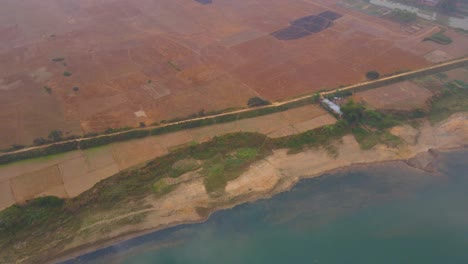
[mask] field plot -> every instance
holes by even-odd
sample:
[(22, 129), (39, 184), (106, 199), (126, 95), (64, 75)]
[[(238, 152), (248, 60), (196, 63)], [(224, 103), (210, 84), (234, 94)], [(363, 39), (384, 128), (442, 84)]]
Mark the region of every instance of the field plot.
[(45, 196), (49, 195), (61, 197), (69, 197), (64, 187), (61, 175), (58, 166), (53, 166), (33, 173), (29, 173), (13, 178), (10, 182), (12, 191), (14, 195), (16, 201), (20, 203), (38, 196)]
[(405, 110), (407, 111), (417, 109), (425, 109), (427, 106), (427, 101), (434, 95), (428, 90), (412, 82), (407, 81), (375, 89), (357, 93), (355, 96), (358, 101), (362, 101), (377, 109), (392, 110)]
[[(0, 148), (6, 148), (13, 144), (31, 144), (35, 138), (46, 137), (51, 130), (60, 129), (68, 135), (78, 135), (105, 130), (110, 127), (138, 126), (141, 121), (148, 124), (178, 117), (186, 117), (202, 110), (206, 112), (244, 106), (249, 98), (259, 96), (269, 100), (280, 100), (365, 80), (365, 73), (373, 69), (383, 74), (423, 67), (435, 62), (468, 54), (468, 36), (451, 30), (445, 32), (454, 42), (444, 46), (428, 42), (421, 42), (423, 38), (434, 33), (437, 28), (426, 26), (414, 34), (402, 31), (399, 24), (375, 17), (338, 5), (336, 0), (236, 0), (177, 0), (133, 1), (129, 0), (83, 1), (26, 0), (3, 2), (0, 14)], [(437, 52), (429, 54), (437, 49), (445, 53), (443, 57)]]

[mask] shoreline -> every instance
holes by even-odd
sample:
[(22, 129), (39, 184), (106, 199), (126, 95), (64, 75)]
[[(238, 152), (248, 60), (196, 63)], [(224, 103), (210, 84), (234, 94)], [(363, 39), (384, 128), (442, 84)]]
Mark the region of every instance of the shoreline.
[[(280, 193), (289, 191), (301, 181), (305, 179), (323, 177), (328, 174), (348, 170), (359, 167), (392, 162), (405, 162), (407, 166), (423, 170), (431, 164), (431, 156), (435, 160), (434, 152), (448, 152), (468, 148), (468, 138), (464, 133), (468, 128), (467, 120), (468, 114), (464, 113), (453, 115), (448, 119), (433, 127), (426, 124), (412, 137), (405, 138), (405, 133), (412, 129), (405, 127), (402, 135), (401, 127), (394, 129), (393, 133), (399, 133), (407, 142), (405, 146), (394, 149), (380, 145), (370, 150), (356, 154), (354, 138), (345, 136), (339, 146), (341, 161), (333, 162), (337, 160), (329, 157), (323, 149), (315, 150), (308, 150), (295, 154), (287, 155), (281, 150), (255, 164), (239, 178), (229, 183), (226, 187), (226, 193), (217, 204), (207, 209), (206, 215), (193, 218), (193, 214), (174, 210), (175, 219), (166, 223), (151, 223), (151, 217), (146, 217), (145, 222), (149, 227), (136, 230), (125, 230), (111, 238), (92, 241), (67, 249), (45, 263), (55, 263), (72, 260), (77, 257), (106, 249), (116, 244), (149, 234), (182, 226), (202, 223), (208, 220), (213, 213), (233, 208), (239, 205), (269, 198)], [(332, 166), (315, 168), (310, 164), (304, 164), (309, 158), (323, 156), (318, 158), (319, 162), (325, 160), (331, 161)], [(301, 173), (301, 169), (294, 169), (290, 166), (283, 166), (291, 161), (303, 165), (302, 172), (311, 170), (310, 174)], [(178, 188), (167, 196), (177, 198), (181, 192)], [(253, 192), (245, 188), (247, 183), (259, 187)], [(271, 182), (272, 171), (265, 168), (276, 169), (275, 182)], [(194, 208), (201, 202), (193, 201), (190, 207)], [(157, 202), (164, 202), (171, 199), (163, 197)], [(412, 139), (416, 139), (415, 144), (410, 143)], [(254, 171), (261, 167), (262, 171)], [(414, 161), (412, 166), (409, 161)], [(353, 163), (353, 157), (357, 158)]]

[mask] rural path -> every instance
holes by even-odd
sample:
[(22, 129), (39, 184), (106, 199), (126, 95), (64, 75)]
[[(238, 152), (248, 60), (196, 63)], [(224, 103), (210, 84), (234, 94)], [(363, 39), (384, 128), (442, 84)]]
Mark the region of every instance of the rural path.
[(157, 210), (159, 208), (152, 207), (150, 208), (132, 212), (115, 217), (110, 218), (98, 221), (92, 224), (85, 226), (80, 229), (80, 231), (83, 231), (89, 229), (98, 225), (100, 225), (108, 223), (122, 219), (136, 215), (153, 211)]
[[(414, 76), (437, 73), (464, 66), (468, 66), (468, 57), (457, 59), (441, 63), (428, 67), (413, 71), (406, 72), (382, 78), (372, 81), (363, 82), (329, 91), (319, 93), (321, 97), (333, 94), (339, 91), (352, 91), (375, 84), (375, 88), (388, 85), (388, 82), (402, 80)], [(219, 114), (206, 116), (174, 122), (162, 125), (158, 127), (164, 127), (202, 120), (225, 116), (234, 114), (238, 114), (253, 111), (264, 108), (273, 108), (311, 98), (315, 95), (306, 95), (289, 100), (278, 102), (274, 102), (270, 105), (260, 107), (237, 110)], [(148, 131), (156, 128), (156, 127), (149, 127), (139, 128), (118, 132), (100, 135), (92, 137), (87, 137), (57, 142), (39, 146), (34, 146), (14, 151), (1, 154), (0, 156), (30, 151), (32, 150), (44, 148), (55, 145), (72, 142), (80, 142), (80, 141), (117, 135), (126, 133), (130, 131)]]

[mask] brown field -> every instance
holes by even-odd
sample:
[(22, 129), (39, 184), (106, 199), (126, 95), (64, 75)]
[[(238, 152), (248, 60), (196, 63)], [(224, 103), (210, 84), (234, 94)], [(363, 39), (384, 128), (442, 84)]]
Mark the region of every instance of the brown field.
[[(468, 38), (453, 31), (446, 32), (455, 42), (446, 46), (420, 40), (438, 28), (428, 26), (416, 34), (401, 31), (399, 24), (343, 8), (331, 0), (244, 0), (240, 1), (220, 0), (204, 5), (192, 0), (131, 0), (82, 1), (28, 0), (20, 1), (4, 0), (0, 12), (0, 149), (15, 144), (30, 144), (35, 137), (46, 137), (52, 129), (61, 129), (68, 135), (100, 131), (110, 127), (137, 126), (139, 122), (149, 123), (189, 115), (203, 109), (207, 111), (244, 106), (250, 97), (260, 96), (270, 100), (277, 100), (364, 80), (365, 71), (376, 70), (384, 74), (400, 70), (412, 70), (432, 63), (423, 56), (435, 50), (442, 50), (449, 59), (468, 54)], [(290, 22), (302, 17), (318, 14), (325, 11), (332, 11), (343, 15), (323, 31), (295, 40), (279, 40), (270, 34), (287, 27)], [(44, 86), (52, 88), (50, 94), (45, 91)], [(55, 63), (52, 58), (65, 58)], [(67, 77), (62, 74), (66, 71), (73, 75)], [(74, 86), (79, 87), (79, 91), (73, 91)]]
[(42, 170), (31, 173), (28, 173), (12, 179), (10, 184), (12, 192), (17, 202), (21, 203), (28, 200), (36, 197), (41, 196), (51, 195), (61, 197), (69, 197), (64, 187), (60, 171), (58, 166), (53, 166)]
[(403, 82), (379, 88), (358, 93), (354, 96), (357, 100), (365, 103), (376, 109), (391, 110), (401, 110), (406, 111), (416, 109), (423, 109), (427, 108), (427, 101), (433, 96), (432, 92), (410, 81)]

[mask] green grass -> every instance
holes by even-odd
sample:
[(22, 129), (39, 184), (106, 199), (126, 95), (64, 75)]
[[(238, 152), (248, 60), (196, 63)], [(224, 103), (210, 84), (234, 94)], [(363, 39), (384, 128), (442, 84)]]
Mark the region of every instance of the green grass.
[(202, 173), (205, 177), (204, 184), (208, 193), (219, 194), (223, 192), (225, 187), (229, 181), (233, 180), (240, 176), (251, 164), (259, 159), (268, 155), (270, 151), (261, 150), (253, 148), (241, 148), (224, 155), (218, 155), (207, 161), (205, 163), (203, 167)]
[(364, 150), (368, 150), (372, 148), (378, 144), (384, 144), (390, 147), (395, 147), (402, 143), (403, 143), (402, 139), (392, 134), (385, 130), (370, 131), (359, 126), (354, 128), (353, 128), (352, 132), (360, 146)]
[(454, 113), (459, 112), (468, 112), (468, 88), (465, 86), (468, 84), (459, 81), (457, 82), (451, 82), (447, 84), (445, 89), (441, 95), (433, 100), (430, 111), (429, 112), (428, 117), (432, 124), (434, 124), (444, 120)]
[(440, 31), (440, 32), (434, 34), (429, 37), (424, 39), (424, 41), (432, 41), (438, 43), (438, 44), (447, 45), (451, 43), (452, 43), (453, 40), (449, 37), (444, 34), (444, 31)]
[(306, 148), (311, 148), (331, 145), (335, 140), (339, 139), (346, 134), (349, 133), (349, 127), (345, 121), (342, 120), (332, 125), (328, 125), (323, 127), (308, 131), (298, 134), (282, 138), (272, 140), (273, 148), (286, 148), (290, 149), (290, 153), (299, 152)]
[(168, 184), (166, 180), (165, 179), (161, 179), (159, 180), (153, 184), (153, 192), (158, 196), (162, 196), (170, 192), (174, 189), (175, 186), (173, 185)]
[(364, 117), (362, 121), (363, 124), (368, 125), (380, 130), (386, 129), (400, 124), (401, 123), (397, 118), (390, 114), (386, 114), (373, 110), (368, 109), (364, 111)]
[(201, 167), (199, 163), (194, 159), (185, 159), (183, 160), (177, 161), (171, 168), (171, 169), (168, 174), (169, 177), (175, 178), (188, 172), (196, 170), (200, 168)]

